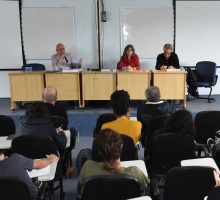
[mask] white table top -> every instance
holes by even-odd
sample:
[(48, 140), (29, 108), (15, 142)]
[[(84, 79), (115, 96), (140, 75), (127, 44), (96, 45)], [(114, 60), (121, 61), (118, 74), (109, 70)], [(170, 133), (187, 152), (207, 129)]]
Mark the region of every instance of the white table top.
[(67, 141), (66, 148), (70, 146), (71, 135), (70, 130), (65, 130), (64, 132), (67, 138)]
[(147, 196), (143, 196), (139, 197), (130, 199), (127, 200), (151, 200), (151, 197)]
[(38, 180), (42, 182), (47, 181), (53, 180), (54, 178), (57, 166), (57, 162), (59, 161), (55, 161), (49, 165), (50, 167), (50, 173), (48, 175), (38, 176)]
[(11, 144), (12, 140), (7, 140), (8, 136), (1, 136), (0, 139), (0, 149), (10, 149), (11, 148)]

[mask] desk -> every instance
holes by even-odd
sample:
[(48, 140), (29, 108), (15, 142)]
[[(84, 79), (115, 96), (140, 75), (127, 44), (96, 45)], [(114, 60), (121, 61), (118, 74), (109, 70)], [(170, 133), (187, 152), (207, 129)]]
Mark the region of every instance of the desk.
[(55, 161), (49, 165), (50, 167), (50, 174), (41, 176), (38, 177), (38, 180), (42, 182), (46, 181), (50, 181), (54, 179), (55, 174), (57, 166), (58, 161)]
[(77, 100), (79, 101), (79, 105), (81, 105), (80, 100), (80, 85), (79, 76), (80, 72), (45, 72), (45, 86), (52, 86), (56, 88), (57, 90), (58, 95), (57, 98), (58, 101), (63, 100)]
[(38, 71), (36, 72), (17, 72), (9, 73), (10, 88), (11, 102), (11, 108), (13, 111), (16, 107), (16, 102), (23, 101), (41, 101), (42, 99), (42, 92), (44, 88), (44, 71)]
[(145, 91), (150, 84), (150, 76), (151, 74), (149, 70), (141, 70), (139, 71), (133, 71), (129, 72), (117, 71), (117, 82), (118, 90), (123, 90), (128, 91), (131, 100), (146, 100)]
[(165, 71), (155, 70), (153, 72), (153, 84), (154, 86), (158, 86), (160, 89), (161, 95), (161, 99), (166, 100), (181, 100), (184, 107), (186, 107), (186, 72), (178, 71), (169, 72)]
[(8, 136), (1, 136), (0, 139), (0, 148), (1, 150), (10, 149), (11, 148), (11, 144), (12, 140), (7, 140)]
[(67, 139), (66, 148), (69, 147), (70, 147), (71, 139), (71, 135), (70, 130), (65, 130), (63, 131), (65, 134)]
[(110, 72), (90, 71), (82, 71), (82, 107), (84, 107), (84, 101), (87, 100), (110, 100), (110, 97), (112, 93), (116, 90), (116, 72)]

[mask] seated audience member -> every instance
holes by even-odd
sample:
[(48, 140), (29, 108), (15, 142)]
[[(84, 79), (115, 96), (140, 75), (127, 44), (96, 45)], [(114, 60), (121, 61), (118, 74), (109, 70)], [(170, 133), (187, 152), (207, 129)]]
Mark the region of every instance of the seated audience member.
[(59, 43), (58, 45), (57, 43), (56, 49), (57, 53), (52, 56), (51, 58), (53, 69), (56, 71), (62, 70), (64, 67), (64, 69), (68, 69), (81, 68), (82, 62), (82, 58), (77, 62), (73, 56), (69, 53), (66, 53), (65, 48), (63, 44)]
[(195, 135), (195, 129), (193, 120), (191, 112), (186, 110), (178, 110), (170, 115), (165, 121), (163, 129), (160, 129), (154, 132), (150, 139), (147, 143), (147, 151), (149, 156), (150, 154), (153, 142), (156, 137), (157, 136), (166, 133), (173, 133), (178, 134), (181, 136), (183, 136), (189, 134), (193, 136)]
[(135, 49), (134, 49), (133, 45), (130, 44), (126, 46), (124, 50), (123, 55), (121, 57), (118, 68), (121, 70), (122, 70), (122, 67), (126, 67), (127, 70), (140, 70), (140, 64), (138, 55), (135, 53)]
[(216, 183), (215, 187), (213, 188), (208, 196), (207, 200), (219, 200), (220, 194), (220, 181), (219, 172), (215, 170), (213, 171), (214, 175), (214, 176)]
[(43, 168), (47, 166), (53, 162), (60, 159), (55, 155), (51, 154), (46, 158), (35, 160), (30, 159), (22, 156), (22, 155), (14, 153), (15, 154), (13, 154), (7, 158), (5, 158), (4, 154), (0, 154), (0, 177), (4, 177), (8, 176), (13, 177), (20, 179), (25, 182), (30, 192), (32, 200), (37, 200), (38, 198), (38, 189), (37, 185), (33, 183), (28, 174), (26, 170), (31, 171), (34, 169), (39, 169)]
[(160, 97), (161, 97), (160, 93), (160, 89), (156, 86), (149, 86), (145, 91), (145, 95), (147, 100), (146, 104), (141, 104), (137, 110), (137, 120), (141, 121), (142, 116), (144, 115), (145, 117), (147, 116), (151, 117), (152, 116), (156, 116), (165, 115), (169, 114), (169, 104), (168, 102), (160, 101)]
[(60, 116), (64, 118), (68, 125), (68, 119), (66, 107), (63, 103), (64, 102), (56, 102), (57, 98), (57, 91), (54, 87), (50, 86), (49, 86), (45, 88), (43, 92), (43, 100), (45, 103), (48, 109), (50, 115), (53, 116)]
[(101, 129), (105, 129), (108, 128), (113, 130), (121, 134), (124, 134), (130, 136), (133, 140), (135, 145), (139, 140), (141, 135), (141, 130), (142, 126), (140, 122), (138, 121), (134, 121), (129, 119), (130, 115), (130, 109), (129, 105), (130, 101), (130, 97), (127, 91), (121, 90), (118, 91), (115, 91), (111, 96), (111, 102), (113, 110), (113, 113), (116, 115), (117, 119), (113, 121), (103, 124)]
[(172, 52), (172, 45), (170, 44), (165, 44), (163, 48), (164, 52), (164, 53), (159, 54), (157, 57), (157, 59), (155, 69), (158, 70), (174, 69), (174, 68), (178, 69), (180, 68), (179, 61), (178, 57), (176, 53)]
[(36, 102), (32, 104), (31, 104), (26, 111), (26, 115), (21, 118), (17, 128), (16, 127), (16, 132), (15, 136), (26, 135), (41, 135), (50, 137), (55, 143), (58, 150), (62, 150), (66, 147), (67, 139), (64, 132), (63, 131), (60, 127), (56, 129), (54, 125), (51, 121), (49, 117), (49, 113), (47, 108), (44, 102)]
[(141, 188), (139, 189), (144, 190), (147, 188), (147, 184), (149, 184), (149, 180), (139, 168), (135, 166), (131, 166), (126, 168), (120, 166), (120, 157), (121, 151), (123, 144), (120, 134), (119, 134), (112, 130), (108, 129), (103, 129), (97, 136), (95, 142), (96, 147), (98, 150), (99, 155), (102, 157), (103, 162), (98, 162), (91, 160), (86, 161), (84, 164), (79, 176), (78, 183), (78, 192), (80, 193), (83, 185), (84, 183), (85, 178), (96, 175), (112, 175), (125, 174), (130, 175), (136, 177), (140, 184)]

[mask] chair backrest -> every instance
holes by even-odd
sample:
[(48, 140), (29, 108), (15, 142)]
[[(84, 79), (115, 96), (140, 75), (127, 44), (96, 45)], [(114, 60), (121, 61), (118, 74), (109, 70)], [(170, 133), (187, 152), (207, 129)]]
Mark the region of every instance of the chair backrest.
[(0, 199), (3, 200), (15, 200), (19, 199), (26, 200), (30, 200), (32, 199), (31, 196), (29, 189), (25, 183), (21, 180), (17, 178), (13, 177), (1, 177), (0, 180)]
[[(134, 142), (132, 138), (126, 135), (122, 134), (121, 135), (123, 141), (123, 145), (121, 154), (120, 159), (122, 161), (137, 160), (138, 158), (137, 149), (134, 144)], [(99, 154), (98, 153), (98, 149), (96, 147), (95, 143), (95, 139), (94, 139), (92, 147), (92, 158), (93, 160), (98, 162), (102, 162), (103, 160)]]
[(35, 63), (29, 63), (31, 64), (27, 64), (21, 67), (21, 70), (24, 71), (25, 71), (25, 68), (28, 67), (32, 67), (32, 71), (45, 71), (46, 69), (44, 65), (43, 64)]
[(56, 128), (60, 127), (64, 130), (68, 130), (67, 123), (65, 119), (63, 117), (59, 116), (51, 116), (50, 118)]
[(191, 135), (187, 135), (181, 136), (177, 134), (173, 133), (169, 133), (165, 134), (159, 135), (154, 139), (152, 146), (152, 148), (149, 163), (150, 161), (150, 169), (149, 173), (154, 177), (160, 177), (166, 175), (168, 171), (174, 167), (181, 166), (181, 162), (182, 160), (191, 159), (195, 158), (195, 145), (193, 137)]
[(167, 175), (166, 178), (165, 182), (163, 199), (166, 200), (199, 200), (203, 200), (205, 196), (207, 196), (215, 184), (214, 176), (213, 175), (213, 171), (214, 169), (210, 167), (190, 166), (191, 167), (186, 166), (188, 167), (177, 167), (170, 170)]
[(121, 69), (120, 68), (119, 66), (120, 62), (120, 60), (117, 64), (117, 70)]
[(220, 187), (214, 187), (209, 194), (207, 200), (219, 200), (220, 194)]
[(220, 130), (220, 122), (219, 124), (220, 118), (220, 111), (200, 111), (202, 112), (198, 112), (195, 117), (194, 122), (196, 130), (196, 134), (195, 138), (196, 142), (204, 144), (206, 144), (208, 138), (213, 138), (214, 140), (214, 136), (217, 131)]
[(200, 76), (205, 79), (202, 81), (207, 82), (213, 82), (214, 77), (216, 74), (216, 63), (209, 61), (201, 61), (196, 64), (196, 71), (198, 74)]
[(83, 187), (82, 200), (89, 200), (93, 199), (98, 200), (104, 200), (102, 199), (109, 200), (123, 200), (138, 197), (142, 196), (141, 195), (140, 185), (138, 181), (135, 177), (123, 174), (119, 174), (115, 175), (102, 175), (94, 176), (87, 178)]
[(15, 128), (16, 130), (15, 124), (13, 120), (10, 116), (2, 115), (0, 115), (0, 136), (6, 136), (15, 134)]

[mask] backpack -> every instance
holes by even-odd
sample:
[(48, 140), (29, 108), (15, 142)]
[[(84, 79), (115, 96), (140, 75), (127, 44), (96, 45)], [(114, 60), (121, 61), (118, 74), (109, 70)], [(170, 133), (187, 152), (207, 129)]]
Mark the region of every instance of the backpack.
[(81, 149), (77, 156), (76, 161), (76, 167), (78, 171), (78, 174), (80, 174), (80, 172), (84, 164), (87, 160), (91, 160), (92, 158), (92, 150), (89, 148), (85, 149)]

